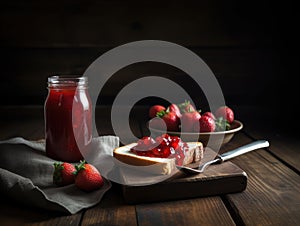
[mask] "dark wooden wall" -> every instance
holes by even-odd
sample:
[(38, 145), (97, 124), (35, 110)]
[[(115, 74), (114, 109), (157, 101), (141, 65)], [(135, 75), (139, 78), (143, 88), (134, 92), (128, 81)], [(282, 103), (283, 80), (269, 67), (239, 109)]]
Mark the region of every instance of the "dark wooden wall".
[[(293, 33), (291, 29), (295, 23), (290, 12), (293, 7), (287, 2), (279, 3), (264, 1), (204, 1), (128, 1), (114, 0), (62, 1), (13, 0), (0, 2), (0, 31), (1, 105), (30, 104), (43, 104), (47, 93), (46, 86), (46, 80), (49, 75), (56, 74), (82, 74), (85, 70), (98, 56), (115, 47), (133, 41), (151, 39), (173, 42), (186, 47), (198, 54), (209, 66), (215, 74), (223, 90), (227, 104), (234, 105), (263, 105), (277, 106), (279, 101), (283, 104), (285, 99), (294, 95), (295, 76), (291, 73), (295, 59), (290, 53), (290, 48), (293, 44)], [(104, 103), (110, 103), (118, 91), (138, 73), (165, 75), (186, 85), (190, 82), (188, 78), (182, 78), (179, 71), (169, 66), (152, 63), (140, 63), (120, 70), (110, 81), (102, 92)]]

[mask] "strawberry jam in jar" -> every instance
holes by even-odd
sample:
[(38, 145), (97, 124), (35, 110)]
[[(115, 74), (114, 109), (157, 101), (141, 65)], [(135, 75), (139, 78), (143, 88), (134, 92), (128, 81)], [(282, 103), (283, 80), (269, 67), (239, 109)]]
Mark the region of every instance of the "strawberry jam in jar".
[(63, 161), (76, 162), (84, 159), (82, 153), (88, 152), (92, 138), (92, 109), (90, 97), (88, 91), (88, 82), (87, 77), (55, 76), (48, 77), (48, 95), (46, 99), (44, 107), (45, 127), (46, 151), (46, 155), (56, 160)]

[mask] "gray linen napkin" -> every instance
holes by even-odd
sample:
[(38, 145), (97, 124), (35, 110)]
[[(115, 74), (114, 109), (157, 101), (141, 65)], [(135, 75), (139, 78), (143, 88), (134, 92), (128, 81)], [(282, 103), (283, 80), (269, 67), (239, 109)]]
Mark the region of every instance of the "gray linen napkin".
[[(100, 202), (105, 192), (109, 190), (111, 186), (111, 182), (105, 178), (104, 186), (100, 189), (89, 193), (79, 190), (74, 184), (62, 187), (58, 187), (52, 183), (53, 166), (54, 160), (45, 155), (45, 144), (43, 140), (39, 141), (32, 141), (26, 140), (20, 137), (16, 137), (5, 141), (0, 141), (0, 191), (1, 195), (7, 195), (21, 202), (41, 208), (74, 214), (83, 209), (91, 207)], [(112, 155), (113, 149), (119, 146), (119, 138), (114, 136), (101, 136), (93, 139), (93, 149), (100, 153), (105, 153), (105, 155)]]

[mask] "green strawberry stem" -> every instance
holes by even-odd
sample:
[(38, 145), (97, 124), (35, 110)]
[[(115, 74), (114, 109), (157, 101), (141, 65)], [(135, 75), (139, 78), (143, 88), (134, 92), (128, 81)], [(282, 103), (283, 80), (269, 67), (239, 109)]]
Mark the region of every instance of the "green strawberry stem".
[[(177, 105), (182, 113), (189, 112), (193, 112), (194, 108), (190, 106), (188, 109), (185, 109), (187, 106), (191, 104), (192, 103), (188, 100), (185, 100), (184, 102)], [(201, 113), (201, 110), (196, 109), (197, 112)]]
[(166, 114), (169, 112), (169, 108), (165, 109), (167, 110), (162, 110), (158, 112), (157, 112), (156, 116), (160, 118), (161, 118)]
[(191, 101), (186, 100), (182, 103), (178, 104), (178, 107), (181, 108), (186, 106), (191, 103), (189, 102)]
[(64, 165), (63, 167), (62, 162), (56, 162), (52, 165), (54, 165), (55, 170), (63, 170), (64, 169)]
[(220, 117), (215, 120), (216, 127), (216, 131), (225, 131), (230, 129), (230, 125), (228, 121), (222, 117)]
[(83, 161), (81, 160), (79, 164), (75, 165), (75, 169), (77, 170), (74, 171), (74, 175), (77, 175), (81, 169), (82, 170), (86, 168), (85, 167), (86, 162), (84, 159)]

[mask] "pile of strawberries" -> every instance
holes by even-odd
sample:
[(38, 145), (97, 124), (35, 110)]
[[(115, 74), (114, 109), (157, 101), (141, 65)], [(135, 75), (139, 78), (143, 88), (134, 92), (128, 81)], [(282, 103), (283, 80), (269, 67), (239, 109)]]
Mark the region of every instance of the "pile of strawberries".
[(160, 105), (154, 105), (150, 107), (149, 111), (149, 115), (150, 119), (149, 123), (149, 127), (163, 130), (166, 129), (169, 131), (178, 132), (176, 131), (187, 132), (212, 132), (229, 130), (231, 125), (234, 120), (234, 112), (230, 107), (226, 106), (221, 106), (213, 113), (209, 111), (205, 112), (202, 115), (201, 111), (196, 109), (188, 100), (183, 103), (177, 104), (172, 103), (167, 107)]
[(80, 163), (76, 165), (66, 162), (55, 162), (54, 164), (53, 181), (57, 186), (64, 186), (75, 183), (76, 186), (80, 189), (84, 191), (89, 192), (96, 190), (100, 188), (104, 185), (104, 182), (102, 177), (98, 170), (93, 165), (89, 164), (84, 160), (85, 161), (80, 161)]

